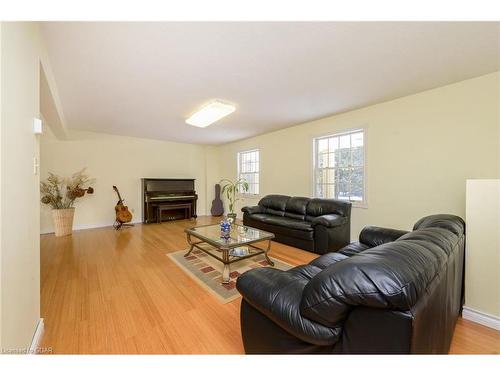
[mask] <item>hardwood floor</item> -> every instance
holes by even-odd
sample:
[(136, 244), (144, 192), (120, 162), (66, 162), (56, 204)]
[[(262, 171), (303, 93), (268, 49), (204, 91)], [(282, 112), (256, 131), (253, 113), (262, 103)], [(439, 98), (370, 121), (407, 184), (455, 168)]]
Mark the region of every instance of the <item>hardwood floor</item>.
[[(78, 231), (71, 236), (57, 238), (53, 235), (41, 235), (41, 315), (45, 321), (45, 333), (42, 346), (52, 347), (54, 353), (111, 353), (218, 354), (236, 354), (243, 353), (239, 324), (239, 310), (241, 298), (224, 305), (197, 284), (167, 257), (166, 253), (188, 248), (183, 229), (189, 226), (219, 221), (210, 217), (202, 217), (195, 221), (181, 221), (149, 225), (140, 225), (117, 232), (112, 227)], [(460, 319), (457, 325), (450, 353), (500, 353), (500, 332)], [(314, 254), (273, 242), (271, 255), (292, 264), (303, 264), (315, 258)]]

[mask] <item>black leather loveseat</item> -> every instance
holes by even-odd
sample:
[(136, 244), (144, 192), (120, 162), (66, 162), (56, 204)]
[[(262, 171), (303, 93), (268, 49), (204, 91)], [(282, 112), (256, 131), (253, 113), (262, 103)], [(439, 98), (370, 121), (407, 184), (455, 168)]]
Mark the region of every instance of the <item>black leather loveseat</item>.
[(283, 195), (267, 195), (260, 200), (257, 206), (242, 208), (243, 213), (243, 224), (274, 233), (276, 241), (321, 254), (337, 250), (350, 243), (350, 228), (351, 202), (329, 199), (313, 199), (302, 197), (291, 197)]
[(350, 244), (338, 252), (326, 254), (305, 265), (286, 271), (270, 268), (253, 269), (243, 274), (237, 279), (237, 288), (243, 297), (241, 308), (241, 329), (246, 353), (448, 353), (455, 325), (463, 303), (464, 232), (465, 224), (460, 217), (449, 215), (434, 215), (418, 220), (412, 232), (372, 227), (363, 228), (358, 242)]

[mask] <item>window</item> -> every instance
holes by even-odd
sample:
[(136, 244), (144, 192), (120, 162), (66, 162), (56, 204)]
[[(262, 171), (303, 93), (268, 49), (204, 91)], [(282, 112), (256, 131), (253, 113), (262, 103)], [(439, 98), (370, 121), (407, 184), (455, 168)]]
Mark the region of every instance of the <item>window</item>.
[(259, 194), (259, 150), (252, 150), (248, 151), (238, 152), (238, 178), (242, 178), (246, 180), (249, 184), (249, 188), (246, 194)]
[(316, 197), (337, 199), (350, 201), (361, 205), (366, 204), (365, 187), (365, 155), (364, 150), (365, 146), (363, 129), (347, 132), (314, 139), (314, 193)]

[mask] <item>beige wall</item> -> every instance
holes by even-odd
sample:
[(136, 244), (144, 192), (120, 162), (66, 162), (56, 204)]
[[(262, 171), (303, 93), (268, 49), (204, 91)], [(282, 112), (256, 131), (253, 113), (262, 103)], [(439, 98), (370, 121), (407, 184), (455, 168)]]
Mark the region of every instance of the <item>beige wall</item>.
[[(140, 177), (193, 177), (197, 179), (197, 191), (200, 197), (198, 214), (208, 213), (214, 194), (213, 185), (223, 178), (236, 178), (236, 156), (238, 151), (259, 148), (261, 152), (261, 195), (272, 193), (307, 196), (312, 196), (312, 141), (315, 137), (361, 127), (366, 129), (367, 192), (368, 208), (352, 208), (352, 239), (356, 238), (363, 227), (370, 224), (397, 228), (408, 229), (422, 216), (437, 213), (450, 213), (465, 217), (465, 188), (467, 179), (500, 178), (500, 72), (491, 74), (406, 97), (221, 146), (200, 146), (83, 132), (70, 132), (70, 140), (60, 141), (46, 133), (42, 138), (41, 147), (42, 178), (50, 171), (65, 175), (87, 165), (89, 174), (97, 178), (95, 195), (86, 198), (77, 205), (75, 228), (109, 225), (113, 222), (116, 198), (111, 188), (114, 183), (119, 187), (129, 206), (135, 210), (135, 219), (140, 220)], [(52, 228), (49, 209), (42, 208), (41, 232), (50, 232)], [(479, 295), (473, 304), (478, 310), (493, 311), (488, 306), (487, 296)], [(245, 199), (239, 206), (256, 204), (260, 197)], [(472, 283), (469, 273), (468, 284)]]
[(466, 255), (466, 296), (465, 305), (469, 308), (500, 317), (500, 198), (500, 180), (467, 180), (466, 216), (467, 228)]
[[(306, 196), (312, 196), (312, 138), (363, 126), (366, 130), (367, 194), (368, 208), (354, 208), (352, 214), (352, 239), (356, 238), (363, 227), (369, 224), (408, 229), (422, 216), (437, 213), (450, 213), (465, 216), (465, 181), (469, 178), (497, 178), (500, 174), (499, 145), (500, 72), (491, 74), (376, 105), (330, 117), (219, 147), (217, 159), (219, 177), (235, 178), (237, 171), (236, 155), (238, 151), (259, 147), (261, 154), (261, 195), (272, 193)], [(256, 203), (259, 199), (246, 199), (243, 205)]]
[(38, 158), (38, 139), (33, 133), (33, 117), (39, 117), (39, 63), (40, 45), (38, 37), (38, 26), (34, 23), (5, 23), (1, 24), (1, 128), (0, 133), (1, 187), (0, 206), (1, 240), (0, 244), (1, 262), (0, 277), (1, 307), (1, 347), (5, 349), (24, 349), (28, 348), (40, 317), (39, 302), (39, 219), (39, 176), (33, 173), (34, 157)]
[[(206, 189), (205, 174), (206, 169), (205, 146), (109, 135), (89, 132), (70, 131), (68, 140), (58, 140), (47, 131), (41, 138), (41, 177), (45, 178), (49, 171), (65, 177), (86, 166), (88, 174), (96, 178), (95, 195), (88, 195), (76, 203), (74, 229), (113, 225), (115, 215), (114, 207), (118, 199), (111, 186), (116, 185), (129, 208), (133, 211), (134, 221), (141, 221), (141, 177), (176, 178), (195, 178), (198, 196), (198, 215), (206, 214)], [(53, 232), (50, 209), (43, 204), (41, 214), (41, 233)]]

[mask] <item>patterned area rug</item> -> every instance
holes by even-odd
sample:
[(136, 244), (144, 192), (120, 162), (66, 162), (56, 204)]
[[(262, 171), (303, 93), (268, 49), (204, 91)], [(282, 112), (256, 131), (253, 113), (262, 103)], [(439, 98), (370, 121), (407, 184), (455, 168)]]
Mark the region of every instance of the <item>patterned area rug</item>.
[[(195, 248), (188, 257), (184, 257), (188, 250), (183, 250), (166, 254), (173, 261), (197, 282), (208, 291), (215, 296), (225, 304), (235, 299), (240, 295), (236, 288), (236, 279), (243, 273), (253, 268), (266, 267), (270, 267), (263, 254), (230, 264), (230, 282), (227, 284), (222, 284), (222, 276), (223, 264), (212, 257)], [(292, 268), (293, 266), (277, 259), (270, 257), (274, 264), (274, 268), (285, 270)]]

